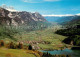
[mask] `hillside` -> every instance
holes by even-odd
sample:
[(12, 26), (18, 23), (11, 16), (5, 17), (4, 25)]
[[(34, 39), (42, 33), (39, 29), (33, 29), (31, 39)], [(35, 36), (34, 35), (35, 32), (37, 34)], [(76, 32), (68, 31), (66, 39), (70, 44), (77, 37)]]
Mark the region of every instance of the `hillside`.
[(74, 26), (75, 25), (79, 25), (80, 23), (80, 16), (75, 16), (77, 17), (72, 20), (66, 23), (65, 25)]
[[(66, 44), (71, 44), (71, 45), (80, 46), (80, 25), (71, 26), (66, 28), (66, 29), (61, 29), (56, 31), (56, 33), (61, 35), (66, 36), (68, 37), (63, 40), (64, 43), (66, 43)], [(74, 24), (73, 24), (74, 25)]]
[(14, 35), (18, 33), (18, 34), (25, 31), (29, 31), (36, 30), (43, 29), (47, 27), (47, 21), (43, 16), (36, 12), (37, 13), (32, 13), (24, 11), (20, 12), (16, 11), (15, 12), (11, 12), (3, 8), (0, 8), (0, 39), (3, 39), (8, 38), (13, 40), (17, 40), (14, 38)]
[(65, 41), (62, 42), (69, 44), (77, 46), (80, 46), (80, 31), (79, 33), (80, 29), (80, 16), (75, 16), (72, 20), (67, 22), (63, 25), (66, 29), (61, 29), (55, 32), (58, 34), (65, 36), (67, 36), (67, 38), (63, 40)]

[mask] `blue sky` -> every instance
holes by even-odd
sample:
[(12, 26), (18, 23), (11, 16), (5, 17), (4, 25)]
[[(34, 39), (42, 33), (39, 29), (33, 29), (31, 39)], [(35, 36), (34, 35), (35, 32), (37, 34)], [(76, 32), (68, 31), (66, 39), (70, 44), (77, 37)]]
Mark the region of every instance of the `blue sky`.
[(13, 6), (16, 10), (23, 11), (36, 12), (38, 12), (43, 15), (52, 15), (50, 14), (58, 15), (71, 14), (76, 14), (80, 13), (80, 0), (0, 0), (0, 7), (2, 4), (6, 4), (8, 6)]

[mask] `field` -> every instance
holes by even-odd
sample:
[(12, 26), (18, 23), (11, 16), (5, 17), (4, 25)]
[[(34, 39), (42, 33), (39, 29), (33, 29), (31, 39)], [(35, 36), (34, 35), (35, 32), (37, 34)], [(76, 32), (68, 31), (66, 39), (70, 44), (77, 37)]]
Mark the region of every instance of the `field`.
[(8, 49), (3, 47), (1, 48), (0, 49), (0, 57), (39, 57), (41, 56), (37, 53), (33, 51), (29, 50), (17, 49)]
[[(63, 40), (67, 37), (63, 36), (60, 35), (56, 34), (55, 35), (55, 30), (57, 29), (51, 29), (47, 28), (49, 29), (35, 31), (28, 32), (24, 32), (20, 34), (16, 34), (15, 37), (17, 39), (19, 39), (17, 40), (26, 44), (27, 43), (28, 45), (27, 41), (28, 42), (32, 42), (30, 43), (29, 44), (33, 44), (34, 46), (39, 46), (41, 50), (42, 49), (58, 49), (62, 47), (64, 47), (64, 43), (62, 43), (62, 39)], [(43, 42), (48, 42), (46, 43), (41, 43)], [(37, 42), (34, 44), (33, 43), (33, 42)]]
[[(55, 28), (47, 28), (43, 30), (30, 31), (26, 32), (28, 31), (23, 31), (16, 34), (14, 32), (14, 38), (18, 41), (14, 41), (12, 37), (12, 39), (8, 38), (4, 38), (1, 40), (3, 40), (7, 43), (11, 41), (15, 42), (15, 43), (19, 42), (23, 42), (25, 46), (26, 45), (31, 44), (33, 46), (37, 49), (50, 49), (48, 50), (53, 49), (60, 49), (65, 46), (65, 44), (61, 42), (67, 37), (61, 35), (55, 34), (55, 31), (58, 30), (58, 27), (53, 27)], [(2, 35), (4, 36), (3, 33)], [(12, 31), (14, 31), (13, 29)], [(13, 33), (12, 32), (12, 34), (13, 34)]]
[[(16, 44), (19, 42), (23, 42), (23, 44), (27, 46), (29, 44), (31, 44), (33, 48), (34, 45), (34, 49), (41, 50), (54, 50), (54, 49), (58, 50), (64, 48), (66, 44), (62, 43), (62, 42), (66, 37), (61, 35), (55, 34), (56, 29), (46, 28), (48, 29), (33, 31), (27, 32), (23, 32), (16, 34), (14, 34), (14, 38), (18, 40), (16, 41), (15, 41), (9, 38), (1, 39), (5, 41), (5, 43), (8, 43), (12, 41), (13, 42)], [(39, 57), (41, 56), (37, 53), (31, 50), (17, 49), (10, 49), (3, 47), (1, 47), (0, 50), (0, 57), (3, 57), (1, 56), (6, 57)]]

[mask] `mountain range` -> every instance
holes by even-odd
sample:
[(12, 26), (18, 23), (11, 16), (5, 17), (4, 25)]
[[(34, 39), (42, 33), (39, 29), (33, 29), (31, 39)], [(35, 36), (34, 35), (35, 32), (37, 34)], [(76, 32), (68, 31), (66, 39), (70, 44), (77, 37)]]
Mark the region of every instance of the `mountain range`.
[(73, 20), (77, 20), (75, 21), (80, 20), (80, 16), (78, 15), (74, 15), (72, 16), (60, 16), (62, 17), (58, 16), (47, 16), (44, 18), (50, 22), (55, 22), (59, 24), (64, 24), (71, 23), (71, 21), (76, 22)]
[(25, 11), (19, 11), (21, 12), (17, 11), (12, 12), (0, 7), (0, 25), (6, 25), (10, 26), (10, 25), (14, 26), (27, 25), (37, 25), (37, 22), (47, 22), (47, 21), (42, 15), (37, 12), (33, 13)]
[(25, 11), (10, 11), (6, 9), (0, 7), (0, 25), (4, 25), (13, 26), (22, 26), (23, 25), (28, 26), (32, 25), (30, 26), (45, 26), (46, 25), (47, 27), (47, 24), (45, 23), (49, 22), (53, 22), (54, 24), (58, 23), (56, 24), (74, 24), (78, 22), (79, 24), (80, 22), (80, 16), (79, 15), (67, 16), (60, 16), (62, 17), (58, 16), (48, 16), (44, 17), (40, 14), (37, 12), (33, 13)]

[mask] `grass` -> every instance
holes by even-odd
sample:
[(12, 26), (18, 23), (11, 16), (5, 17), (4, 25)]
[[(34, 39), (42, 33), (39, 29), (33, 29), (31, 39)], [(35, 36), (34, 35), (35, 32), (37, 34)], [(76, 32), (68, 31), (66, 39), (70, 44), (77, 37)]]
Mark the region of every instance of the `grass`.
[[(64, 43), (61, 42), (67, 37), (63, 36), (60, 35), (56, 34), (55, 35), (55, 30), (53, 29), (44, 29), (46, 30), (41, 30), (28, 32), (24, 32), (14, 35), (14, 38), (18, 39), (17, 40), (22, 42), (26, 45), (29, 44), (24, 42), (31, 41), (46, 41), (51, 43), (47, 44), (38, 43), (40, 44), (33, 44), (36, 45), (42, 49), (45, 50), (50, 50), (54, 49), (52, 50), (57, 49), (61, 49), (61, 47), (64, 47)], [(41, 56), (37, 53), (33, 51), (29, 50), (25, 50), (21, 49), (22, 50), (18, 49), (8, 49), (3, 47), (1, 48), (0, 49), (0, 57), (37, 57), (35, 56), (39, 57)], [(8, 38), (4, 38), (6, 39), (2, 39), (7, 43), (9, 43), (10, 41), (14, 41)], [(13, 42), (18, 43), (16, 41)]]
[[(0, 57), (37, 57), (35, 56), (39, 57), (41, 56), (37, 53), (33, 51), (29, 50), (25, 50), (21, 49), (23, 50), (17, 49), (8, 49), (3, 47), (1, 48), (0, 49)], [(37, 55), (34, 55), (35, 54)]]
[(49, 44), (39, 44), (38, 46), (42, 48), (43, 49), (47, 49), (45, 50), (49, 49), (53, 49), (53, 46)]
[(62, 44), (65, 44), (61, 42), (67, 37), (61, 35), (55, 34), (55, 30), (53, 29), (44, 29), (46, 30), (41, 30), (28, 32), (24, 32), (20, 34), (15, 35), (15, 38), (17, 38), (19, 42), (20, 41), (24, 41), (22, 42), (31, 41), (47, 41), (51, 43), (49, 44), (42, 44), (40, 43), (36, 46), (38, 46), (43, 49), (55, 49), (57, 46), (57, 50), (61, 44), (61, 47), (65, 46)]
[[(30, 41), (38, 41), (36, 42), (41, 41), (47, 41), (51, 43), (49, 44), (42, 44), (40, 43), (36, 45), (43, 49), (55, 49), (57, 46), (57, 50), (59, 47), (64, 47), (64, 43), (61, 42), (67, 37), (61, 35), (55, 34), (56, 29), (52, 28), (48, 28), (44, 30), (31, 31), (29, 32), (23, 32), (16, 34), (14, 34), (14, 38), (16, 38), (18, 43), (18, 41), (22, 42), (26, 45), (29, 44), (25, 42)], [(8, 38), (4, 38), (6, 39), (1, 39), (3, 40), (7, 43), (11, 41), (13, 41), (14, 43), (14, 41)], [(16, 44), (16, 41), (15, 42)]]

